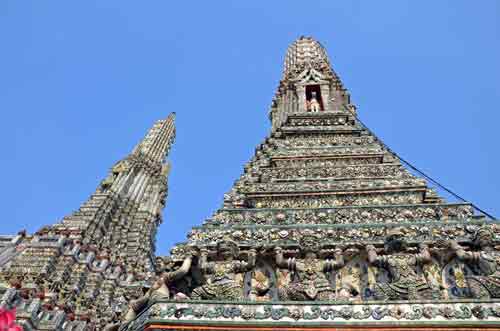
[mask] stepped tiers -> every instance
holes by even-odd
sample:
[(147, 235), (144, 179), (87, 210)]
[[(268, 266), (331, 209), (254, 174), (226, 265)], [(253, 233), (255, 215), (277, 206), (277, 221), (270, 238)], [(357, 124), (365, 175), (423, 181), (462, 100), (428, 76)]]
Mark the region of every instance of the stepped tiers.
[(116, 164), (91, 197), (74, 214), (33, 234), (0, 237), (1, 307), (17, 307), (17, 318), (26, 330), (131, 330), (430, 330), (470, 330), (482, 328), (500, 329), (500, 223), (475, 213), (472, 204), (447, 202), (429, 187), (426, 181), (409, 172), (395, 155), (357, 119), (356, 108), (331, 65), (325, 49), (313, 38), (301, 37), (287, 49), (283, 75), (270, 109), (271, 130), (229, 192), (224, 195), (220, 209), (188, 234), (187, 240), (174, 246), (169, 256), (155, 256), (154, 238), (167, 192), (168, 163), (164, 162), (174, 137), (173, 114), (157, 123), (130, 155)]

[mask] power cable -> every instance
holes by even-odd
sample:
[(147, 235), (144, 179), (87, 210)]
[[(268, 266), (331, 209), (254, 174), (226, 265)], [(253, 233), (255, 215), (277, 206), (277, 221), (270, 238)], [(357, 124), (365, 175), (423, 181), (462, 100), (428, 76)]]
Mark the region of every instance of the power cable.
[(379, 139), (377, 135), (364, 124), (364, 122), (359, 119), (355, 113), (353, 113), (355, 118), (364, 128), (366, 130), (389, 152), (393, 155), (403, 163), (416, 172), (434, 184), (438, 187), (447, 192), (453, 196), (457, 199), (470, 204), (476, 210), (495, 221), (496, 218), (482, 209), (462, 197), (438, 182), (438, 181), (434, 179), (403, 158), (386, 145), (381, 139)]

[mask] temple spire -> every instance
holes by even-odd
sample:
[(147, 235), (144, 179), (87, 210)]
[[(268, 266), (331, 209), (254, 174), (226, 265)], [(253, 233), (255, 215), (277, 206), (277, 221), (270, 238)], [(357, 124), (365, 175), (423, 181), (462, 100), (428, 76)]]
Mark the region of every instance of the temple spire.
[(141, 153), (148, 157), (151, 160), (157, 162), (162, 162), (167, 156), (172, 143), (175, 137), (175, 128), (174, 124), (175, 118), (175, 112), (169, 114), (167, 118), (157, 121), (144, 138), (134, 149), (134, 153)]
[(271, 106), (270, 117), (274, 129), (279, 128), (285, 121), (288, 114), (297, 113), (318, 112), (355, 111), (354, 105), (350, 104), (349, 94), (332, 68), (325, 48), (317, 41), (310, 37), (301, 36), (288, 47), (285, 57), (283, 75)]
[[(162, 212), (167, 194), (167, 183), (170, 166), (165, 161), (175, 137), (174, 112), (164, 119), (157, 121), (131, 153), (115, 164), (110, 170), (108, 175), (98, 186), (95, 192), (72, 214), (64, 217), (61, 222), (42, 228), (33, 235), (10, 237), (0, 242), (0, 294), (2, 294), (2, 284), (16, 283), (22, 290), (43, 293), (44, 297), (53, 299), (52, 303), (80, 316), (92, 316), (94, 322), (106, 323), (106, 319), (114, 316), (113, 296), (134, 287), (137, 280), (146, 279), (155, 271), (155, 239), (158, 225), (162, 222)], [(60, 329), (56, 324), (53, 329)]]
[(112, 248), (114, 254), (119, 255), (130, 264), (136, 266), (140, 272), (154, 269), (153, 263), (155, 248), (155, 239), (157, 227), (162, 221), (162, 212), (168, 191), (168, 175), (170, 171), (170, 164), (166, 160), (175, 136), (175, 113), (171, 113), (165, 118), (156, 122), (141, 141), (136, 145), (131, 154), (118, 162), (113, 166), (108, 177), (101, 184), (101, 191), (114, 196), (120, 200), (128, 203), (122, 213), (116, 213), (115, 217), (120, 221), (111, 226), (119, 226), (115, 232), (123, 232), (122, 228), (127, 228), (127, 236), (118, 236), (114, 233), (109, 234), (116, 237), (116, 245), (127, 248), (127, 252), (121, 251), (119, 252)]

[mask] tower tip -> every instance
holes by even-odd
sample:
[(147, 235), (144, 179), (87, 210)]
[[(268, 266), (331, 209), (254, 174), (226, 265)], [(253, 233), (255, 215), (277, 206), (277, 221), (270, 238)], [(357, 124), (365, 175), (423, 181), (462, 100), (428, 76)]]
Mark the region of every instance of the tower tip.
[(166, 120), (173, 123), (175, 120), (176, 116), (176, 112), (172, 112), (166, 117), (165, 121)]
[(289, 45), (286, 54), (284, 64), (283, 79), (291, 78), (298, 75), (300, 73), (307, 67), (311, 66), (320, 69), (331, 70), (331, 67), (328, 55), (325, 48), (315, 38), (308, 36), (301, 36)]

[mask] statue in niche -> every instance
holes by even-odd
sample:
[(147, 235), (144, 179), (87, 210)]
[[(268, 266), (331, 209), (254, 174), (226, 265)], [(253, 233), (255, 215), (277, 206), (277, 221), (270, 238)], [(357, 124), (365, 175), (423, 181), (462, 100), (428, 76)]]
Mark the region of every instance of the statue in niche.
[(217, 254), (221, 261), (207, 262), (208, 254), (208, 249), (202, 249), (200, 253), (199, 268), (204, 275), (210, 275), (207, 283), (196, 288), (192, 292), (191, 299), (196, 300), (208, 300), (212, 299), (233, 300), (243, 299), (243, 288), (241, 282), (237, 279), (240, 275), (243, 279), (244, 273), (253, 269), (256, 262), (256, 249), (251, 248), (248, 252), (248, 261), (237, 260), (239, 253), (239, 249), (236, 243), (230, 240), (224, 240), (217, 243)]
[[(175, 269), (175, 263), (167, 258), (165, 261), (165, 267), (159, 276), (155, 278), (151, 287), (145, 287), (146, 291), (144, 295), (135, 300), (131, 300), (129, 304), (128, 309), (123, 317), (121, 322), (107, 325), (104, 330), (109, 331), (117, 331), (122, 324), (127, 323), (135, 319), (137, 315), (147, 308), (149, 304), (161, 299), (169, 299), (171, 296), (169, 285), (183, 278), (189, 271), (191, 267), (192, 260), (195, 254), (195, 251), (189, 251), (182, 264), (178, 269)], [(181, 299), (188, 297), (181, 293), (177, 293), (175, 297)]]
[(390, 282), (386, 283), (376, 283), (372, 289), (374, 298), (380, 300), (406, 300), (429, 299), (440, 299), (440, 291), (427, 281), (422, 275), (417, 272), (417, 267), (433, 262), (428, 247), (424, 244), (420, 244), (420, 254), (413, 254), (406, 252), (406, 243), (403, 238), (404, 234), (400, 228), (396, 228), (389, 231), (385, 240), (384, 250), (387, 255), (379, 256), (376, 249), (373, 245), (367, 245), (366, 248), (369, 263), (375, 266), (387, 269), (390, 277)]
[(317, 92), (313, 91), (311, 93), (311, 98), (307, 103), (307, 107), (310, 112), (319, 112), (321, 107), (316, 95), (316, 93)]
[(480, 251), (475, 252), (467, 251), (455, 241), (451, 241), (447, 242), (447, 246), (454, 251), (458, 259), (467, 263), (477, 275), (464, 276), (470, 291), (470, 295), (474, 298), (484, 299), (495, 298), (500, 298), (500, 253), (494, 248), (494, 234), (490, 228), (486, 227), (482, 227), (476, 232), (473, 243)]
[(278, 290), (280, 300), (307, 301), (316, 300), (321, 301), (330, 301), (335, 300), (335, 292), (331, 285), (326, 273), (341, 268), (344, 264), (342, 250), (339, 246), (334, 249), (335, 260), (325, 259), (318, 258), (317, 254), (320, 250), (319, 239), (312, 234), (306, 233), (300, 240), (301, 247), (305, 254), (303, 259), (290, 258), (285, 261), (282, 248), (277, 246), (275, 249), (277, 266), (281, 268), (287, 269), (293, 273), (291, 282)]

